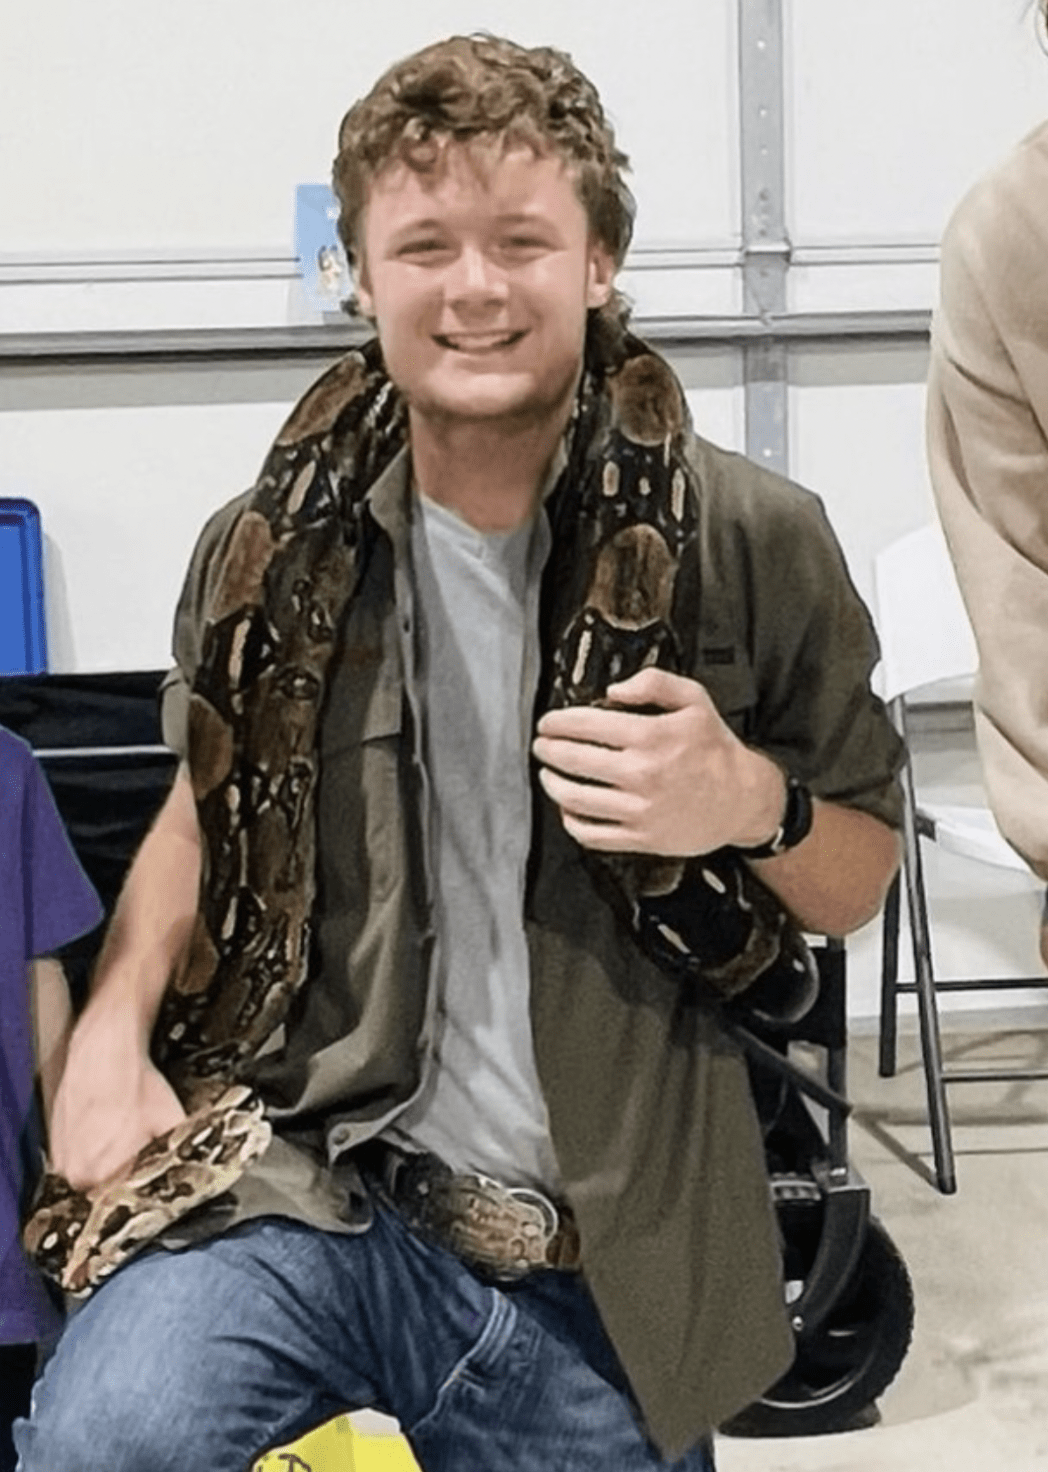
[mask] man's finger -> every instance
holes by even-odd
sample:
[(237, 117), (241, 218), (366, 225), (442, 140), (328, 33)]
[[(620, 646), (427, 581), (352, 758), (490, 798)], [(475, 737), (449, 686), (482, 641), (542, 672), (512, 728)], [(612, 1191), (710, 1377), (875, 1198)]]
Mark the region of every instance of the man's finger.
[(590, 742), (539, 736), (532, 743), (533, 754), (542, 765), (568, 776), (587, 782), (618, 786), (622, 780), (623, 754), (619, 750)]
[(617, 824), (634, 821), (638, 815), (638, 804), (635, 798), (612, 787), (583, 783), (567, 778), (547, 767), (541, 767), (539, 773), (539, 779), (547, 795), (565, 814), (602, 823)]
[(640, 850), (639, 842), (629, 829), (617, 824), (596, 822), (562, 812), (562, 821), (566, 832), (583, 847), (603, 852), (632, 853)]
[(648, 667), (625, 680), (610, 685), (607, 690), (607, 698), (614, 703), (629, 706), (651, 705), (667, 711), (682, 709), (690, 705), (704, 703), (709, 698), (703, 686), (695, 680), (655, 667)]
[(547, 712), (540, 719), (537, 728), (538, 735), (561, 740), (592, 744), (618, 750), (641, 744), (650, 729), (645, 723), (651, 720), (650, 716), (593, 706), (571, 706)]

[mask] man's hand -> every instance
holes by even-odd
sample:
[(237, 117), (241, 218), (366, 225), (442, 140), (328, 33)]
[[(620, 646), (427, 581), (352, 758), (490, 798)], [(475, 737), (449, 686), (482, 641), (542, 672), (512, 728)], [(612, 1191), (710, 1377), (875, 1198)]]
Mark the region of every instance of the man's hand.
[[(581, 706), (551, 711), (541, 718), (532, 751), (541, 764), (539, 776), (546, 793), (559, 808), (567, 832), (585, 847), (610, 852), (633, 852), (681, 857), (710, 852), (728, 843), (754, 847), (769, 840), (779, 826), (785, 803), (785, 776), (772, 760), (742, 743), (723, 721), (704, 687), (690, 679), (651, 667), (607, 689), (612, 708)], [(658, 708), (657, 714), (644, 714), (629, 707)]]
[(111, 1177), (149, 1141), (180, 1123), (187, 1116), (169, 1083), (150, 1061), (137, 1027), (104, 1007), (93, 1009), (89, 1006), (74, 1032), (52, 1112), (50, 1136), (51, 1166), (79, 1190), (94, 1186)]
[[(610, 852), (636, 852), (686, 858), (730, 844), (750, 849), (768, 841), (779, 827), (785, 804), (785, 778), (772, 760), (740, 742), (723, 722), (703, 686), (689, 679), (651, 668), (608, 688), (608, 698), (620, 708), (574, 707), (548, 713), (541, 719), (533, 748), (544, 789), (560, 809), (566, 830), (583, 846)], [(896, 832), (865, 811), (815, 799), (812, 831), (802, 843), (777, 857), (753, 861), (754, 869), (805, 930), (842, 936), (868, 921), (880, 907), (900, 857)], [(658, 707), (654, 716), (630, 711), (629, 706)]]

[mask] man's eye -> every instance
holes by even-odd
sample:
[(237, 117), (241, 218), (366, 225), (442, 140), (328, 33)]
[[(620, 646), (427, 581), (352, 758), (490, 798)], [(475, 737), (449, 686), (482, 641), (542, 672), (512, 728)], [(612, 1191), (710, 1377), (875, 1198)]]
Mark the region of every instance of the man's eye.
[(422, 238), (405, 243), (398, 252), (403, 256), (413, 256), (430, 255), (447, 249), (445, 243), (436, 238)]
[(539, 237), (529, 236), (510, 236), (503, 241), (503, 249), (520, 253), (527, 252), (537, 252), (546, 248), (545, 241)]

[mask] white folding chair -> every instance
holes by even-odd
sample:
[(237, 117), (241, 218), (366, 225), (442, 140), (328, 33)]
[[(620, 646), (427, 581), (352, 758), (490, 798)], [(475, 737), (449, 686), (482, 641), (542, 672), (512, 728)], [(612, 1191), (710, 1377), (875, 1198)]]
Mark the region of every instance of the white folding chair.
[[(914, 981), (898, 981), (898, 954), (902, 884), (897, 877), (889, 893), (884, 910), (879, 1072), (885, 1078), (896, 1071), (898, 994), (916, 994), (937, 1185), (944, 1194), (956, 1192), (956, 1175), (946, 1091), (947, 1084), (1048, 1077), (1048, 1070), (1008, 1068), (968, 1069), (944, 1068), (936, 993), (1045, 987), (1045, 977), (936, 979), (920, 845), (922, 839), (938, 844), (943, 850), (996, 867), (1030, 874), (1028, 867), (1000, 833), (988, 807), (918, 802), (909, 759), (901, 775), (904, 803), (902, 880), (905, 887), (914, 961)], [(874, 571), (876, 616), (881, 643), (880, 692), (905, 740), (907, 697), (921, 688), (944, 681), (963, 681), (967, 698), (978, 661), (975, 643), (940, 526), (931, 524), (901, 538), (876, 556)]]

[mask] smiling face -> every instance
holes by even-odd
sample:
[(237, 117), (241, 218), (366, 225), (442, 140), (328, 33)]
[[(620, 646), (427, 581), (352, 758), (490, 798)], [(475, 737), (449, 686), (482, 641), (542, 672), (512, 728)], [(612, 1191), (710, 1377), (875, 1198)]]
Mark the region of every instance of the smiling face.
[(450, 144), (433, 172), (421, 173), (400, 162), (392, 165), (373, 180), (363, 218), (359, 301), (364, 312), (375, 319), (389, 374), (405, 396), (413, 415), (458, 421), (531, 421), (560, 414), (569, 400), (581, 362), (587, 310), (607, 303), (615, 271), (608, 251), (593, 238), (570, 173), (558, 156), (539, 156), (526, 147), (503, 152), (496, 143)]

